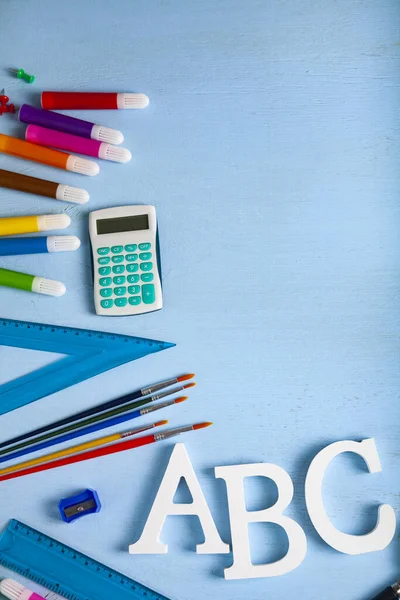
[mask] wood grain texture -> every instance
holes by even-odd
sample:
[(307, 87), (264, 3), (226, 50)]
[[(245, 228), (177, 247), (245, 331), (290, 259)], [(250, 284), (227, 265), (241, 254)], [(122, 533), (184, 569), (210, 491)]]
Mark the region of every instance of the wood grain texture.
[[(319, 539), (306, 516), (303, 489), (305, 472), (314, 454), (330, 441), (375, 436), (384, 472), (368, 476), (363, 465), (349, 455), (337, 460), (327, 473), (324, 495), (329, 515), (341, 530), (361, 534), (375, 525), (377, 503), (386, 502), (400, 508), (399, 421), (400, 280), (399, 207), (400, 5), (397, 0), (202, 0), (138, 0), (96, 1), (4, 0), (1, 7), (0, 36), (2, 42), (0, 83), (14, 103), (37, 102), (41, 89), (136, 91), (147, 93), (152, 101), (147, 111), (78, 112), (74, 115), (121, 130), (134, 158), (128, 166), (102, 163), (100, 176), (87, 178), (0, 155), (0, 167), (89, 189), (90, 204), (74, 207), (0, 188), (0, 216), (66, 211), (74, 221), (68, 233), (79, 235), (84, 243), (77, 254), (1, 258), (0, 266), (63, 280), (69, 290), (63, 298), (53, 300), (10, 290), (0, 291), (0, 315), (119, 332), (178, 342), (175, 349), (109, 373), (1, 418), (7, 437), (159, 379), (186, 371), (196, 371), (198, 385), (185, 404), (169, 416), (172, 425), (212, 419), (214, 427), (184, 439), (224, 540), (230, 541), (224, 485), (213, 478), (213, 466), (266, 460), (283, 466), (294, 479), (296, 496), (288, 511), (304, 527), (310, 547), (303, 565), (289, 575), (271, 580), (224, 582), (222, 573), (233, 557), (196, 556), (193, 551), (202, 534), (190, 520), (168, 521), (162, 534), (171, 549), (166, 557), (129, 556), (126, 548), (138, 538), (170, 455), (168, 445), (76, 466), (2, 484), (0, 496), (0, 522), (17, 517), (178, 600), (274, 600), (291, 594), (306, 600), (366, 600), (399, 576), (399, 538), (384, 552), (351, 558), (334, 552)], [(154, 202), (158, 211), (163, 262), (165, 307), (160, 313), (116, 321), (93, 314), (90, 256), (87, 231), (87, 212), (106, 206)], [(105, 509), (70, 529), (56, 519), (57, 500), (88, 486), (98, 490)], [(275, 559), (285, 551), (286, 537), (276, 528), (260, 526), (251, 531), (255, 560)], [(38, 359), (0, 349), (0, 380)], [(271, 484), (248, 482), (249, 508), (261, 508), (277, 496)], [(21, 67), (38, 78), (32, 87), (8, 75), (8, 67)], [(22, 135), (24, 128), (8, 115), (0, 119), (1, 132)]]

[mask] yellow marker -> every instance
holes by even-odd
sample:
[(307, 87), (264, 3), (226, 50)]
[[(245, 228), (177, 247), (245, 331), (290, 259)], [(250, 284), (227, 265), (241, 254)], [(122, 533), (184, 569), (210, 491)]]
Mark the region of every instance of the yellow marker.
[(71, 221), (70, 217), (64, 214), (53, 214), (51, 215), (39, 215), (27, 216), (4, 218), (0, 218), (0, 236), (4, 236), (39, 232), (66, 228), (70, 225)]
[(137, 434), (153, 428), (167, 424), (167, 419), (147, 426), (143, 426), (139, 428), (122, 433), (118, 433), (100, 438), (59, 451), (17, 464), (7, 468), (0, 469), (0, 476), (4, 475), (45, 463), (74, 454), (78, 454), (84, 451), (92, 449), (100, 446), (107, 445), (120, 440)]

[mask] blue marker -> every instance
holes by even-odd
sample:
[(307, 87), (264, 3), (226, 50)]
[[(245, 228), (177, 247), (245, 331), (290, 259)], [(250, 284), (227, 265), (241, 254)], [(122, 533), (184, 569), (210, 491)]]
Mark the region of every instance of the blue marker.
[(75, 236), (44, 236), (40, 237), (23, 238), (19, 237), (4, 239), (0, 238), (0, 256), (2, 256), (48, 253), (68, 251), (75, 251), (80, 247), (81, 241)]

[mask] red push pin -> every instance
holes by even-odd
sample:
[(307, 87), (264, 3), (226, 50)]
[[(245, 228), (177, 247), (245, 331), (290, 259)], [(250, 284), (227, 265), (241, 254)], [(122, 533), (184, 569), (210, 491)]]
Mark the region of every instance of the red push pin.
[(13, 115), (16, 111), (14, 104), (8, 104), (9, 100), (9, 98), (6, 94), (5, 96), (5, 92), (4, 88), (1, 92), (0, 97), (0, 116), (5, 113), (13, 113)]
[(3, 108), (5, 108), (4, 112), (9, 113), (15, 114), (16, 110), (14, 104), (10, 103)]
[(5, 106), (9, 101), (9, 97), (5, 95), (5, 91), (4, 88), (1, 92), (0, 99), (0, 106)]

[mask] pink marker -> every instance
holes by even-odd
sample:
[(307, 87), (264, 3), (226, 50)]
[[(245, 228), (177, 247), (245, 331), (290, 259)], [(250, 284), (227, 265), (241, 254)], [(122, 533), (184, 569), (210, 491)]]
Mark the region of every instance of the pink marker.
[(15, 581), (11, 579), (3, 579), (0, 584), (0, 593), (11, 600), (46, 600), (43, 596), (39, 595)]
[(131, 153), (127, 149), (112, 145), (111, 144), (62, 132), (31, 124), (26, 128), (25, 137), (27, 141), (43, 146), (74, 152), (107, 160), (122, 163), (127, 162), (131, 160)]

